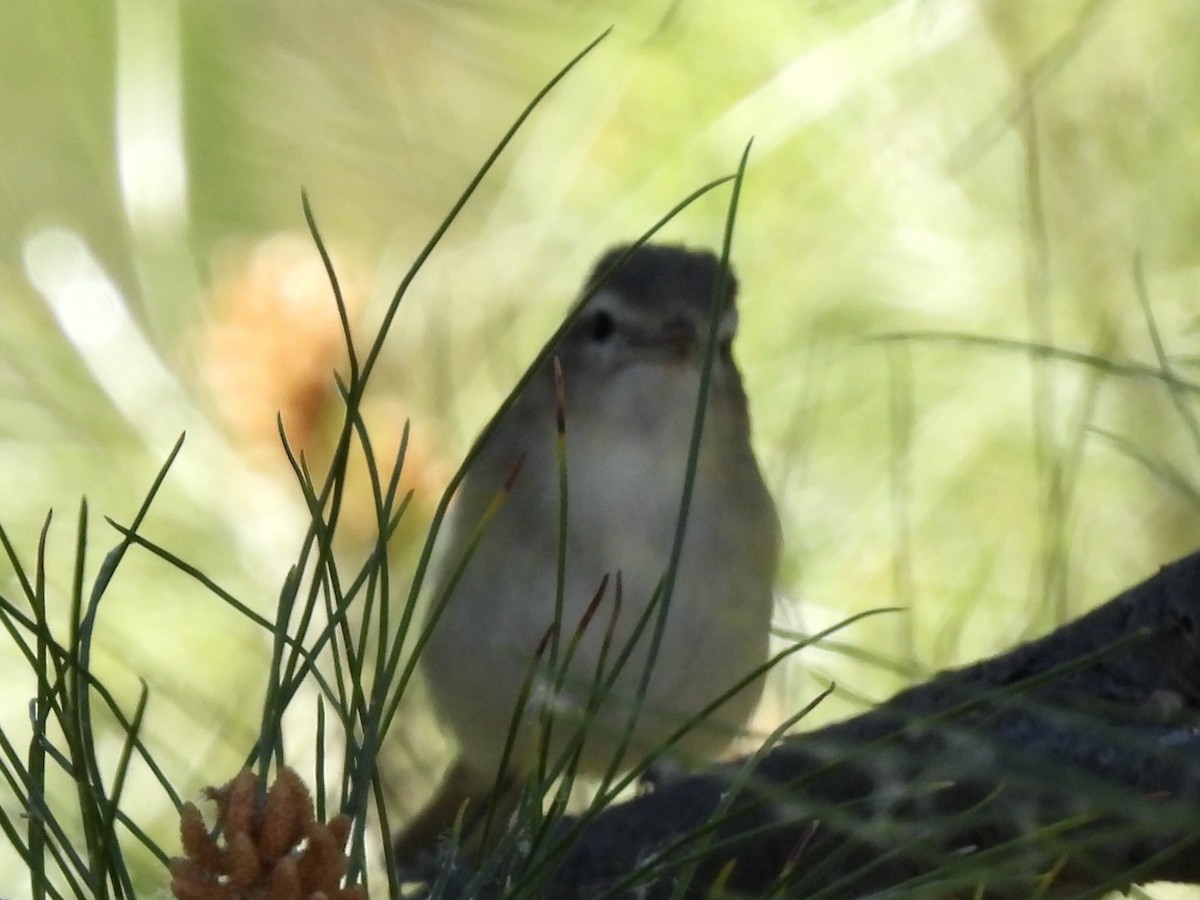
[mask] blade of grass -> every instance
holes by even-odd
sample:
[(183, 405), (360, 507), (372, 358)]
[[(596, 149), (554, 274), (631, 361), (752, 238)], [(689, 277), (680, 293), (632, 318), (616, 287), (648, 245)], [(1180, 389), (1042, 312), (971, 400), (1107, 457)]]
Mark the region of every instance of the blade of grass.
[(984, 336), (963, 332), (914, 330), (882, 333), (863, 339), (868, 342), (901, 342), (906, 341), (963, 345), (968, 347), (1009, 352), (1017, 352), (1090, 367), (1109, 375), (1159, 383), (1183, 395), (1200, 394), (1200, 383), (1187, 380), (1170, 372), (1164, 372), (1162, 368), (1118, 360), (1105, 356), (1052, 345), (1020, 340)]
[(1176, 378), (1169, 356), (1166, 352), (1150, 300), (1141, 254), (1137, 253), (1133, 261), (1133, 278), (1136, 294), (1159, 369), (1163, 376), (1163, 383), (1167, 390), (1172, 404), (1192, 440), (1193, 446), (1200, 451), (1200, 425), (1191, 407), (1184, 398), (1182, 390), (1175, 384)]
[[(39, 534), (34, 589), (29, 596), (34, 612), (37, 625), (35, 632), (37, 689), (36, 710), (29, 753), (29, 791), (31, 799), (35, 797), (42, 801), (46, 798), (45, 757), (44, 742), (38, 738), (45, 734), (48, 718), (53, 707), (52, 692), (48, 677), (48, 638), (50, 627), (46, 613), (44, 556), (47, 536), (53, 513), (48, 513)], [(37, 815), (30, 807), (28, 819), (29, 864), (33, 897), (38, 900), (45, 897), (48, 883), (45, 870), (45, 826), (43, 816)]]
[(123, 896), (133, 897), (134, 893), (128, 870), (124, 864), (125, 860), (117, 841), (115, 826), (117, 821), (126, 778), (133, 751), (146, 709), (149, 693), (147, 685), (142, 681), (138, 702), (118, 760), (108, 800), (108, 808), (104, 814), (100, 836), (101, 857), (110, 857), (116, 861), (114, 868), (114, 878), (119, 876)]

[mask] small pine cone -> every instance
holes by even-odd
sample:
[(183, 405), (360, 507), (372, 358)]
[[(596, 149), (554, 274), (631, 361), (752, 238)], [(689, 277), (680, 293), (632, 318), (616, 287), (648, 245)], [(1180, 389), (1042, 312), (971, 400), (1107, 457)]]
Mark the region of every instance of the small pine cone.
[(284, 767), (279, 771), (275, 782), (268, 791), (264, 812), (261, 834), (258, 841), (258, 850), (263, 860), (272, 861), (282, 858), (302, 839), (308, 826), (314, 822), (314, 811), (311, 797), (307, 789), (294, 770)]
[(199, 808), (191, 802), (184, 804), (180, 811), (180, 832), (181, 844), (188, 861), (200, 868), (212, 872), (223, 871), (226, 864), (226, 854), (218, 847), (208, 831)]
[(348, 862), (341, 848), (336, 845), (335, 840), (328, 827), (313, 823), (308, 830), (306, 849), (297, 862), (297, 866), (303, 884), (312, 889), (335, 889), (348, 868)]
[(352, 829), (353, 821), (351, 817), (345, 814), (339, 814), (329, 821), (326, 826), (333, 837), (338, 851), (344, 851)]
[(250, 835), (244, 832), (226, 835), (229, 857), (226, 873), (233, 884), (242, 887), (252, 887), (263, 878), (264, 868), (262, 861)]
[(261, 817), (260, 812), (261, 803), (258, 791), (257, 779), (251, 770), (243, 769), (238, 776), (222, 788), (210, 790), (210, 795), (217, 801), (219, 810), (218, 821), (222, 831), (227, 835), (242, 833), (247, 835), (253, 839), (257, 837)]
[(279, 860), (273, 869), (270, 878), (270, 888), (265, 900), (311, 900), (312, 895), (302, 883), (295, 860), (290, 857)]

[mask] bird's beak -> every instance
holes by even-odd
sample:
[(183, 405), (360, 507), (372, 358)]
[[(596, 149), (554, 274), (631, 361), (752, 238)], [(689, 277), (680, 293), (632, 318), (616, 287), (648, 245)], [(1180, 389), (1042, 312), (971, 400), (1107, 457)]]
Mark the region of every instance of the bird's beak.
[(641, 333), (637, 336), (636, 343), (649, 349), (660, 348), (669, 350), (680, 356), (685, 356), (695, 348), (698, 342), (698, 338), (695, 326), (690, 321), (680, 318), (670, 320), (655, 328)]

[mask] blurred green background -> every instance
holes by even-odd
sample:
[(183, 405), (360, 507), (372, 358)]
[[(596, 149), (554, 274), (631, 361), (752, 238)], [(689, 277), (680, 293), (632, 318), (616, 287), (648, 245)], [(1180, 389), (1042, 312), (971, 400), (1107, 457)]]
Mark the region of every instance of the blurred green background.
[[(382, 456), (413, 421), (408, 475), (418, 499), (396, 550), (398, 567), (470, 438), (555, 325), (593, 259), (609, 244), (638, 235), (694, 188), (733, 171), (748, 140), (754, 143), (732, 251), (742, 285), (741, 363), (752, 399), (756, 443), (786, 522), (780, 628), (813, 632), (859, 610), (901, 605), (838, 636), (860, 652), (811, 651), (779, 673), (762, 725), (806, 703), (832, 679), (839, 691), (809, 722), (851, 713), (933, 668), (967, 662), (1054, 627), (1197, 545), (1196, 393), (1164, 387), (1153, 331), (1179, 380), (1195, 377), (1200, 263), (1200, 7), (1192, 0), (777, 0), (314, 2), (4, 3), (0, 21), (0, 522), (29, 566), (45, 511), (54, 508), (46, 565), (54, 616), (65, 613), (79, 497), (90, 499), (89, 574), (118, 537), (102, 516), (127, 524), (178, 433), (189, 435), (145, 532), (268, 616), (307, 519), (278, 447), (276, 410), (297, 444), (319, 461), (338, 413), (328, 372), (341, 363), (332, 303), (300, 212), (302, 186), (345, 279), (360, 342), (369, 339), (401, 275), (515, 115), (568, 59), (610, 24), (614, 31), (542, 104), (423, 270), (403, 303), (366, 408)], [(147, 737), (184, 798), (232, 775), (254, 737), (268, 650), (264, 636), (172, 567), (133, 552), (102, 605), (95, 668), (131, 706), (141, 677), (151, 687)], [(33, 679), (13, 653), (0, 651), (4, 732), (25, 747)], [(722, 189), (684, 212), (662, 232), (667, 240), (719, 247), (728, 193)], [(434, 772), (444, 749), (429, 723), (414, 713), (399, 771)], [(172, 843), (167, 803), (138, 777), (140, 817)], [(342, 531), (344, 552), (361, 554), (372, 536), (368, 500)], [(21, 895), (21, 863), (0, 846), (0, 896)], [(10, 563), (2, 561), (0, 593), (20, 598)], [(297, 714), (292, 744), (303, 758), (308, 722)], [(1073, 359), (1029, 352), (1032, 344), (1071, 349)]]

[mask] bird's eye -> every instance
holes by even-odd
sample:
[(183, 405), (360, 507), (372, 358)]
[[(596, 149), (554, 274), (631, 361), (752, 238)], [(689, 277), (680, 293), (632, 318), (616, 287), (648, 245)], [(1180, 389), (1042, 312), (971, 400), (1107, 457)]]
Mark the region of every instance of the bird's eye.
[(590, 336), (596, 343), (605, 343), (611, 338), (616, 329), (616, 323), (611, 313), (604, 310), (599, 310), (593, 316), (590, 325)]

